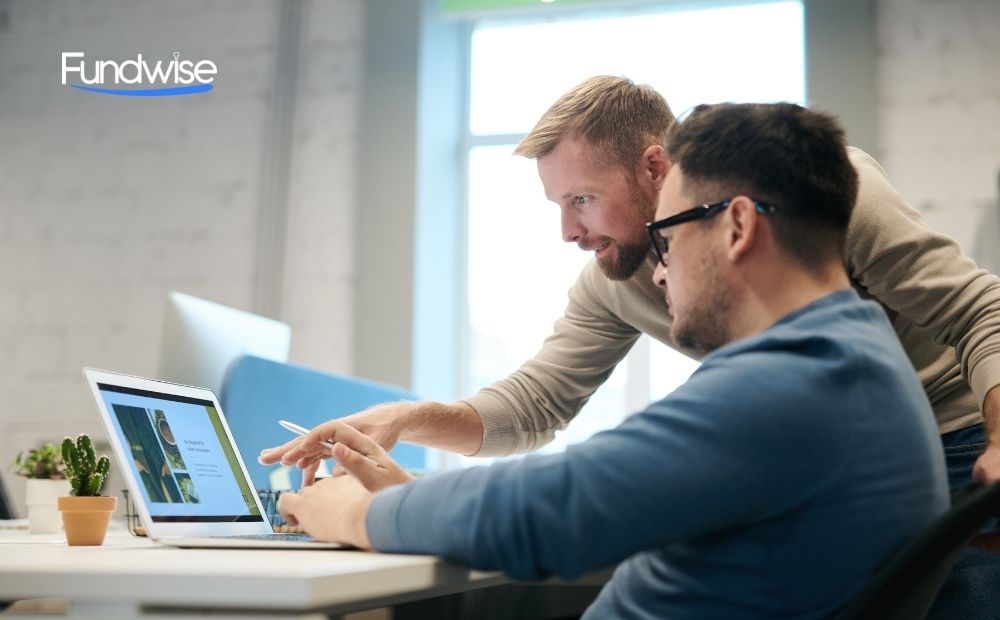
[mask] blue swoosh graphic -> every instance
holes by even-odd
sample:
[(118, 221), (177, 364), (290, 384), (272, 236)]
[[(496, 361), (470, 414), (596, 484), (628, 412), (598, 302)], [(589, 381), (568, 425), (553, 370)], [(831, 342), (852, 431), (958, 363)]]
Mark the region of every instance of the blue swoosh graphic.
[(213, 88), (213, 84), (200, 84), (180, 87), (149, 89), (113, 89), (92, 87), (75, 84), (68, 85), (80, 90), (102, 94), (116, 95), (121, 96), (166, 96), (187, 95), (211, 91)]

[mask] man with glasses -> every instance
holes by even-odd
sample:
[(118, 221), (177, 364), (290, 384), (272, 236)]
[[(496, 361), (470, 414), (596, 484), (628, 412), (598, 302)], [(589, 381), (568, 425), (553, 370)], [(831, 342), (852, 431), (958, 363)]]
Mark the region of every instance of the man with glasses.
[[(670, 165), (648, 233), (657, 257), (651, 278), (672, 317), (671, 338), (702, 358), (702, 365), (681, 388), (623, 423), (557, 455), (536, 456), (412, 480), (375, 441), (340, 421), (320, 425), (286, 454), (300, 460), (328, 454), (318, 441), (334, 439), (333, 457), (353, 475), (327, 479), (281, 498), (281, 513), (316, 537), (384, 551), (438, 554), (457, 562), (533, 580), (553, 573), (568, 578), (621, 561), (614, 575), (585, 615), (594, 618), (820, 618), (842, 607), (890, 552), (948, 507), (944, 462), (930, 405), (883, 310), (853, 291), (841, 258), (858, 181), (834, 119), (792, 104), (701, 105), (671, 132), (667, 154)], [(390, 483), (376, 494), (365, 488)]]
[[(507, 377), (458, 402), (389, 403), (343, 419), (387, 449), (401, 440), (475, 456), (500, 456), (534, 450), (551, 441), (557, 431), (567, 426), (643, 333), (696, 358), (698, 353), (673, 340), (664, 300), (651, 281), (654, 266), (644, 225), (653, 218), (657, 196), (669, 169), (663, 145), (674, 118), (666, 102), (655, 90), (619, 77), (592, 77), (558, 98), (514, 152), (536, 160), (546, 196), (560, 207), (563, 240), (595, 254), (570, 290), (566, 310), (536, 355)], [(1000, 480), (1000, 280), (963, 255), (954, 241), (931, 230), (890, 184), (878, 163), (861, 150), (848, 148), (848, 156), (859, 177), (858, 199), (847, 232), (845, 258), (851, 283), (862, 297), (876, 300), (885, 309), (934, 410), (947, 461), (951, 490), (957, 490), (976, 477), (984, 481)], [(993, 556), (981, 557), (978, 549), (968, 553), (942, 593), (942, 613), (965, 618), (992, 618), (995, 587), (981, 588), (977, 581), (994, 583), (1000, 564)], [(262, 463), (295, 463), (295, 440), (261, 455)], [(303, 479), (310, 483), (319, 458), (305, 458)], [(982, 537), (977, 544), (1000, 546), (1000, 540)]]
[[(552, 440), (556, 432), (568, 424), (643, 333), (693, 356), (671, 339), (669, 322), (663, 322), (664, 302), (650, 281), (653, 268), (644, 226), (653, 216), (656, 196), (668, 167), (662, 146), (674, 115), (657, 91), (621, 77), (598, 76), (585, 81), (555, 101), (514, 153), (536, 159), (547, 197), (560, 206), (563, 239), (595, 254), (570, 291), (566, 311), (535, 357), (504, 379), (459, 402), (388, 403), (344, 419), (388, 449), (400, 440), (476, 456), (500, 456), (534, 450)], [(848, 230), (846, 261), (853, 288), (884, 306), (934, 409), (948, 461), (953, 491), (972, 480), (973, 463), (981, 479), (1000, 480), (1000, 297), (1000, 280), (963, 255), (954, 241), (929, 229), (888, 182), (880, 166), (863, 151), (847, 150), (859, 177), (859, 199)], [(264, 462), (278, 462), (295, 441), (261, 455)], [(303, 474), (311, 482), (315, 462)]]

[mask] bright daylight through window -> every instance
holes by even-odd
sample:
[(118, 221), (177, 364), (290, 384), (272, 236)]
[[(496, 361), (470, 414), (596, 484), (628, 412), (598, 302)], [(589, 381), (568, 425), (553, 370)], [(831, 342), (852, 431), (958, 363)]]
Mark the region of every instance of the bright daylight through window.
[[(515, 23), (484, 22), (474, 25), (470, 41), (469, 116), (466, 157), (468, 190), (465, 361), (463, 393), (469, 393), (507, 375), (535, 353), (565, 307), (566, 292), (591, 254), (561, 241), (558, 207), (546, 200), (533, 161), (510, 155), (515, 145), (560, 95), (587, 77), (599, 74), (622, 75), (657, 88), (678, 115), (695, 104), (728, 101), (804, 101), (803, 11), (800, 1), (728, 5), (700, 10), (674, 10), (611, 16), (580, 16)], [(696, 362), (644, 337), (572, 424), (545, 451), (559, 450), (617, 422), (678, 386), (696, 367)]]

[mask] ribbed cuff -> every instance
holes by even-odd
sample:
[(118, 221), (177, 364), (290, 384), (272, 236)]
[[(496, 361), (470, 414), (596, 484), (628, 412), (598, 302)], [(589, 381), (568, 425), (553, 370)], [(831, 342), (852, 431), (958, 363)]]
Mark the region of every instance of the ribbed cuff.
[(484, 390), (462, 401), (474, 409), (481, 418), (483, 426), (483, 442), (478, 451), (470, 456), (485, 457), (506, 456), (515, 452), (517, 446), (518, 432), (515, 426), (515, 417), (511, 409), (511, 405), (495, 394)]
[(970, 386), (977, 399), (981, 412), (984, 407), (984, 403), (987, 393), (994, 387), (1000, 384), (1000, 356), (992, 356), (974, 365), (970, 378)]

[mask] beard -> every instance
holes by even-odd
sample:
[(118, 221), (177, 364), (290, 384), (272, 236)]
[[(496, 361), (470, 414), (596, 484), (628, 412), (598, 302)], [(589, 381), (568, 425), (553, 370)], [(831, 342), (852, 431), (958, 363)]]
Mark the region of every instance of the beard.
[(678, 346), (693, 352), (700, 358), (732, 341), (728, 328), (732, 302), (714, 264), (703, 253), (701, 262), (702, 282), (700, 293), (689, 308), (678, 311), (671, 303), (671, 307), (674, 311), (674, 319), (671, 326), (671, 337)]
[(645, 229), (645, 223), (652, 220), (655, 209), (655, 197), (651, 198), (644, 195), (636, 179), (630, 178), (631, 195), (634, 211), (631, 215), (637, 220), (637, 226), (638, 236), (624, 241), (611, 240), (616, 249), (614, 256), (598, 259), (599, 266), (604, 275), (611, 280), (622, 281), (629, 279), (636, 273), (651, 251), (650, 244)]
[(601, 270), (607, 278), (617, 281), (623, 281), (632, 278), (650, 252), (648, 240), (640, 244), (634, 243), (622, 244), (614, 241), (617, 250), (614, 257), (599, 258), (598, 263)]

